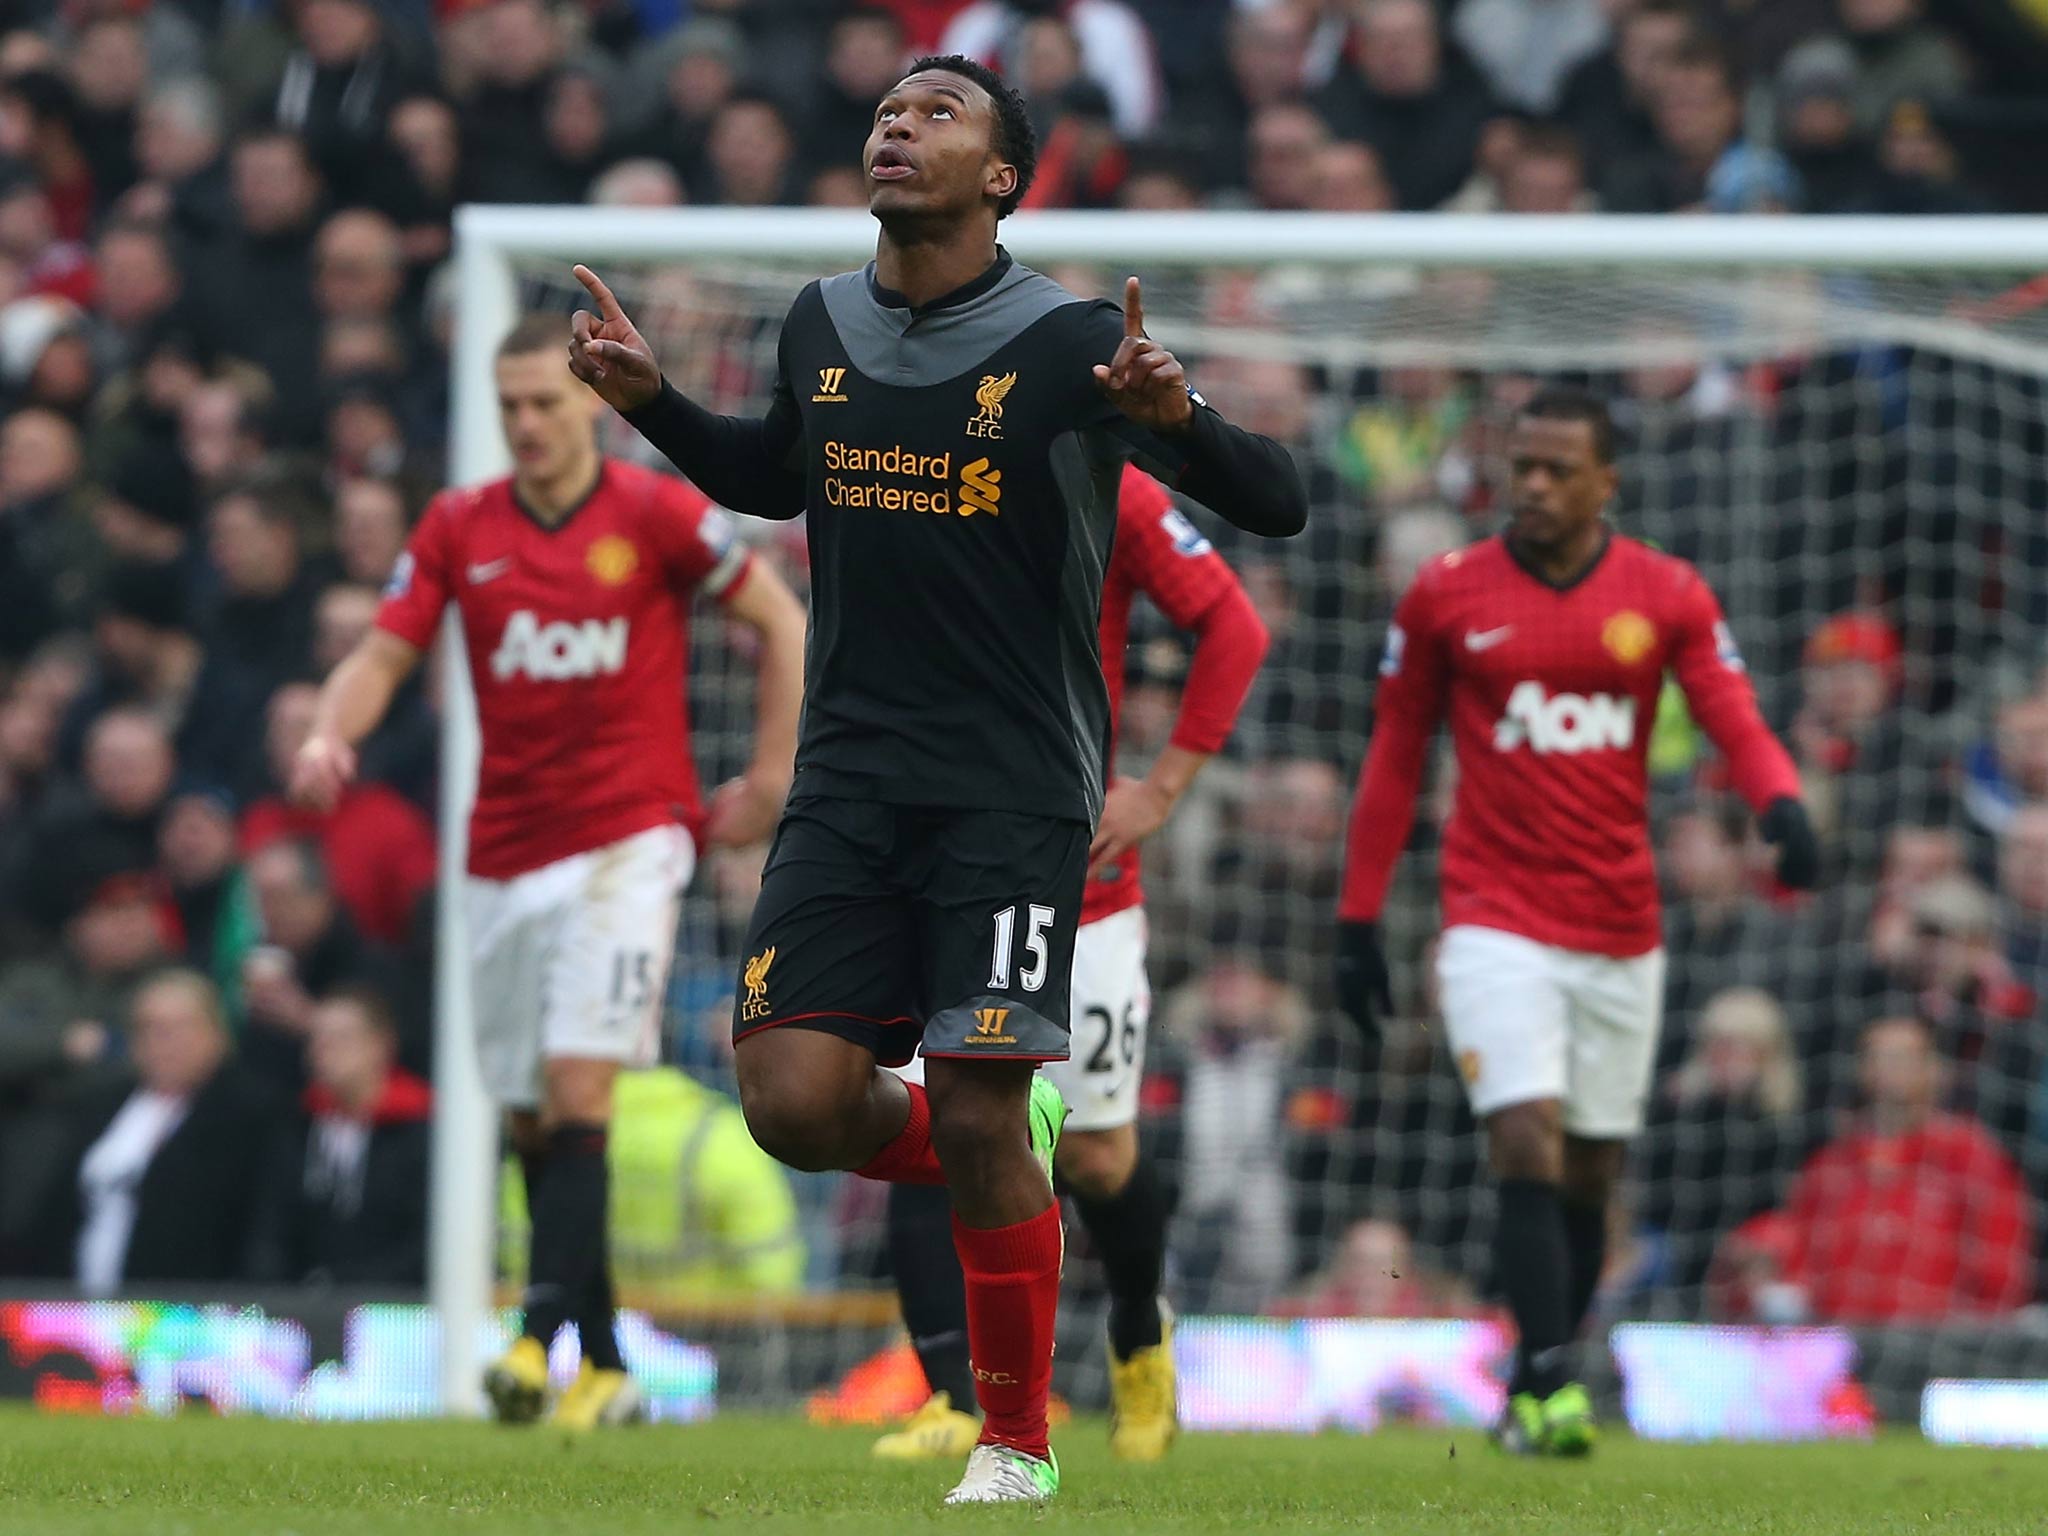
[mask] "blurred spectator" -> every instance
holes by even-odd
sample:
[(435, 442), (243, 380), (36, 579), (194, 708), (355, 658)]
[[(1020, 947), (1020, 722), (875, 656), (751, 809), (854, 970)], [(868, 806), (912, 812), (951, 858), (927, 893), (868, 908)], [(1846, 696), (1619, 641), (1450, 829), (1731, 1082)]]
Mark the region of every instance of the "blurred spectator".
[[(1800, 1172), (1785, 1203), (1778, 1280), (1800, 1293), (1775, 1304), (1792, 1312), (1772, 1319), (1854, 1323), (1935, 1322), (2012, 1312), (2031, 1298), (2033, 1217), (2030, 1199), (2015, 1167), (1978, 1123), (1937, 1111), (1945, 1069), (1926, 1027), (1911, 1018), (1880, 1018), (1863, 1035), (1859, 1066), (1865, 1109), (1857, 1125), (1816, 1153)], [(1751, 1241), (1746, 1228), (1734, 1235), (1737, 1257)]]
[(1438, 20), (1428, 0), (1364, 0), (1360, 7), (1357, 73), (1339, 77), (1318, 99), (1322, 112), (1337, 136), (1361, 139), (1375, 147), (1394, 185), (1403, 210), (1434, 209), (1451, 198), (1465, 181), (1475, 162), (1481, 128), (1493, 111), (1485, 85), (1459, 55), (1447, 53)]
[(54, 412), (32, 409), (15, 412), (0, 422), (0, 599), (0, 660), (19, 660), (67, 618), (76, 620), (86, 607), (95, 559), (90, 526), (76, 505), (83, 460), (77, 427)]
[(1140, 17), (1124, 0), (972, 0), (948, 25), (937, 52), (972, 57), (1010, 75), (1018, 73), (1025, 34), (1034, 18), (1056, 16), (1064, 20), (1078, 43), (1083, 70), (1109, 97), (1118, 132), (1127, 139), (1143, 139), (1157, 123), (1163, 106), (1162, 85), (1152, 38)]
[(743, 93), (734, 95), (714, 118), (705, 148), (706, 201), (741, 206), (765, 206), (794, 202), (796, 191), (791, 179), (794, 142), (778, 102), (766, 94)]
[(61, 752), (66, 765), (76, 763), (90, 724), (110, 708), (127, 704), (148, 713), (173, 740), (181, 727), (203, 660), (200, 644), (190, 631), (182, 573), (173, 565), (125, 562), (108, 571), (93, 626), (94, 658), (92, 672), (72, 706), (64, 731)]
[(245, 358), (263, 369), (277, 390), (280, 429), (292, 442), (310, 441), (315, 423), (314, 363), (317, 356), (317, 317), (311, 290), (312, 245), (323, 197), (322, 183), (301, 141), (289, 132), (266, 128), (243, 134), (231, 152), (231, 185), (235, 212), (233, 226), (187, 268), (187, 284), (200, 323), (228, 354)]
[(1466, 1315), (1475, 1309), (1474, 1299), (1457, 1281), (1424, 1270), (1417, 1262), (1408, 1233), (1395, 1221), (1369, 1218), (1350, 1225), (1330, 1262), (1297, 1294), (1269, 1309), (1275, 1314), (1311, 1318), (1356, 1318), (1406, 1320)]
[(1616, 164), (1602, 189), (1602, 205), (1617, 212), (1666, 212), (1702, 208), (1721, 213), (1785, 211), (1796, 202), (1797, 192), (1789, 165), (1773, 151), (1749, 144), (1744, 138), (1741, 97), (1727, 54), (1716, 44), (1697, 38), (1682, 45), (1660, 62), (1651, 101), (1657, 141), (1655, 148), (1634, 161)]
[(1824, 843), (1849, 872), (1866, 875), (1876, 868), (1883, 829), (1902, 814), (1933, 807), (1901, 805), (1901, 792), (1912, 791), (1925, 798), (1936, 767), (1898, 707), (1904, 653), (1896, 630), (1877, 614), (1850, 612), (1823, 621), (1809, 637), (1803, 655), (1802, 705), (1787, 738), (1801, 769), (1804, 796)]
[(209, 518), (208, 547), (222, 592), (203, 634), (206, 657), (181, 745), (188, 767), (215, 782), (254, 794), (261, 786), (259, 765), (251, 760), (250, 745), (260, 739), (268, 697), (283, 682), (305, 674), (310, 665), (313, 599), (321, 584), (320, 570), (309, 566), (302, 549), (302, 524), (310, 519), (301, 507), (295, 486), (271, 474), (245, 482), (216, 499)]
[(134, 143), (137, 111), (151, 72), (143, 28), (134, 16), (115, 13), (96, 16), (82, 26), (70, 54), (69, 80), (78, 96), (77, 138), (103, 203), (129, 187), (137, 177)]
[(1318, 212), (1381, 213), (1395, 211), (1393, 189), (1377, 152), (1369, 145), (1352, 139), (1327, 144), (1318, 152), (1314, 164), (1308, 206)]
[(397, 1032), (388, 1004), (372, 990), (344, 988), (323, 997), (311, 1010), (306, 1045), (308, 1085), (299, 1111), (287, 1124), (268, 1163), (270, 1177), (256, 1218), (252, 1278), (276, 1283), (363, 1286), (418, 1291), (425, 1283), (432, 1094), (428, 1085), (396, 1064)]
[(404, 499), (396, 485), (387, 480), (360, 478), (344, 481), (335, 494), (336, 547), (346, 579), (382, 589), (403, 550), (409, 526)]
[[(396, 314), (404, 291), (405, 268), (400, 232), (387, 216), (369, 209), (355, 208), (333, 213), (321, 227), (315, 241), (312, 262), (314, 302), (323, 318), (390, 319)], [(332, 5), (336, 0), (319, 0)]]
[(1081, 79), (1065, 87), (1053, 104), (1054, 118), (1040, 153), (1036, 178), (1023, 207), (1107, 208), (1117, 206), (1129, 160), (1117, 139), (1106, 96), (1092, 80)]
[(85, 1105), (77, 1116), (64, 1174), (47, 1199), (40, 1250), (53, 1270), (68, 1275), (86, 1295), (105, 1296), (130, 1285), (222, 1283), (243, 1277), (264, 1158), (251, 1153), (272, 1138), (277, 1119), (276, 1102), (235, 1063), (218, 996), (204, 976), (175, 970), (150, 981), (135, 995), (128, 1027), (136, 1082)]
[(234, 800), (225, 790), (187, 785), (172, 795), (160, 824), (158, 868), (167, 882), (181, 932), (184, 963), (209, 977), (219, 991), (229, 1018), (239, 1017), (242, 964), (258, 939), (258, 919), (247, 879), (238, 861), (239, 843)]
[(56, 235), (66, 240), (81, 241), (89, 236), (101, 193), (79, 137), (83, 111), (73, 87), (56, 72), (33, 70), (0, 78), (0, 154), (23, 164), (32, 172), (48, 200)]
[(269, 445), (264, 434), (259, 406), (246, 383), (224, 380), (204, 383), (185, 395), (179, 418), (179, 449), (193, 475), (195, 494), (210, 500), (226, 491), (230, 486), (255, 476), (265, 460)]
[(461, 126), (454, 108), (446, 101), (431, 94), (414, 94), (395, 104), (387, 123), (387, 139), (399, 162), (390, 167), (391, 186), (383, 205), (402, 229), (402, 242), (408, 262), (422, 266), (438, 260), (449, 250), (449, 225), (459, 196), (462, 169)]
[(1663, 926), (1667, 951), (1666, 1010), (1674, 1025), (1664, 1041), (1669, 1050), (1690, 1049), (1692, 1042), (1681, 1033), (1715, 995), (1744, 982), (1773, 982), (1783, 940), (1783, 918), (1761, 900), (1747, 842), (1749, 819), (1746, 808), (1730, 799), (1673, 815), (1664, 830), (1659, 866), (1668, 887)]
[(240, 1047), (250, 1070), (283, 1091), (295, 1095), (304, 1085), (304, 1043), (313, 1018), (314, 1000), (344, 986), (366, 985), (384, 997), (402, 1023), (401, 1049), (408, 1064), (422, 1066), (423, 1042), (413, 1029), (418, 999), (406, 997), (407, 985), (393, 957), (365, 940), (343, 909), (318, 846), (306, 838), (273, 841), (247, 858), (247, 872), (264, 942), (246, 955), (241, 975), (244, 1021)]
[[(672, 167), (662, 160), (643, 156), (617, 162), (593, 181), (589, 190), (589, 202), (599, 207), (676, 207), (686, 203), (686, 192), (680, 179)], [(866, 208), (865, 191), (857, 171), (851, 171), (859, 197), (852, 206)]]
[(133, 998), (146, 978), (175, 957), (174, 916), (159, 885), (140, 869), (100, 875), (78, 866), (57, 877), (55, 883), (71, 892), (62, 926), (61, 948), (46, 957), (21, 960), (0, 970), (0, 1090), (38, 1092), (89, 1073), (96, 1074), (125, 1055), (119, 1035)]
[(535, 202), (561, 196), (553, 178), (552, 153), (547, 137), (547, 104), (564, 49), (559, 19), (541, 0), (494, 0), (471, 14), (480, 31), (477, 59), (479, 81), (462, 105), (460, 158), (462, 195), (480, 202)]
[(125, 706), (108, 710), (93, 722), (85, 737), (82, 782), (75, 791), (51, 797), (28, 828), (18, 867), (11, 872), (9, 906), (51, 930), (64, 920), (71, 878), (89, 882), (107, 873), (147, 869), (154, 863), (158, 821), (177, 767), (169, 735), (160, 722), (144, 708)]
[(336, 197), (346, 201), (376, 191), (375, 177), (383, 162), (373, 151), (382, 145), (388, 114), (406, 85), (404, 64), (388, 38), (385, 18), (374, 0), (304, 0), (296, 8), (297, 46), (285, 61), (270, 107), (270, 120), (299, 137)]
[(1300, 103), (1282, 103), (1258, 110), (1250, 125), (1248, 144), (1248, 185), (1255, 207), (1267, 210), (1300, 210), (1309, 207), (1315, 191), (1320, 154), (1330, 142), (1329, 129), (1315, 111)]
[(141, 348), (180, 297), (182, 280), (164, 232), (150, 224), (110, 223), (99, 235), (95, 257), (98, 280), (94, 310), (94, 343), (104, 371), (111, 373), (139, 360)]
[(1228, 19), (1225, 40), (1226, 73), (1220, 84), (1205, 93), (1186, 93), (1175, 103), (1169, 133), (1193, 147), (1206, 186), (1215, 188), (1247, 186), (1246, 146), (1252, 120), (1264, 108), (1297, 102), (1304, 92), (1312, 21), (1305, 8), (1290, 4), (1235, 8)]
[(1866, 133), (1880, 129), (1900, 102), (1941, 103), (1961, 94), (1966, 82), (1966, 65), (1954, 42), (1926, 19), (1923, 0), (1837, 0), (1843, 31), (1856, 56), (1857, 74), (1854, 100), (1858, 124)]
[(581, 201), (594, 180), (617, 155), (617, 147), (613, 121), (613, 96), (609, 78), (590, 58), (571, 63), (554, 77), (547, 97), (545, 129), (559, 192), (547, 201)]
[[(708, 147), (712, 129), (725, 105), (739, 89), (746, 61), (746, 39), (734, 23), (718, 15), (698, 15), (649, 48), (647, 59), (656, 66), (663, 105), (653, 125), (643, 133), (636, 151), (667, 161), (680, 176), (693, 202), (710, 201)], [(864, 126), (859, 142), (843, 153), (856, 158), (867, 134)]]
[[(734, 1100), (671, 1068), (624, 1072), (617, 1078), (608, 1148), (611, 1185), (610, 1227), (613, 1263), (621, 1282), (639, 1294), (678, 1302), (769, 1296), (798, 1290), (807, 1257), (789, 1174), (754, 1143)], [(528, 1219), (522, 1180), (508, 1176), (500, 1181), (500, 1250), (514, 1276), (523, 1269)]]
[[(123, 216), (144, 222), (164, 222), (174, 233), (203, 247), (227, 233), (233, 222), (232, 200), (222, 156), (224, 140), (221, 107), (217, 90), (209, 81), (195, 76), (172, 79), (152, 89), (141, 104), (135, 143), (136, 158), (142, 178), (118, 203)], [(163, 14), (169, 8), (154, 5), (151, 15)]]
[(251, 856), (281, 840), (310, 840), (320, 847), (335, 891), (357, 931), (378, 942), (396, 946), (409, 932), (419, 900), (434, 886), (436, 849), (433, 827), (416, 807), (384, 784), (361, 779), (346, 786), (332, 810), (324, 813), (293, 804), (284, 794), (295, 755), (311, 731), (318, 695), (318, 685), (305, 681), (279, 687), (269, 702), (265, 746), (274, 793), (250, 805), (241, 822), (243, 852)]
[(1569, 131), (1554, 127), (1536, 126), (1522, 130), (1501, 182), (1501, 210), (1509, 213), (1560, 215), (1593, 211), (1594, 200), (1586, 182), (1584, 158), (1580, 142)]
[(19, 273), (18, 291), (26, 298), (50, 297), (80, 304), (92, 302), (97, 284), (90, 250), (83, 241), (59, 237), (53, 207), (46, 192), (26, 169), (0, 160), (0, 256)]
[(1846, 44), (1832, 37), (1814, 40), (1794, 50), (1785, 58), (1775, 82), (1779, 141), (1801, 181), (1803, 211), (1825, 213), (1853, 211), (1875, 198), (1877, 168), (1868, 133), (1858, 124), (1854, 108), (1856, 58)]
[(1695, 32), (1696, 12), (1690, 0), (1639, 0), (1621, 7), (1610, 47), (1578, 65), (1564, 84), (1558, 106), (1558, 119), (1584, 146), (1597, 146), (1602, 167), (1626, 163), (1656, 152), (1658, 140), (1653, 114), (1665, 66)]
[(1661, 1245), (1658, 1280), (1693, 1292), (1705, 1282), (1722, 1236), (1757, 1214), (1776, 1205), (1804, 1150), (1805, 1086), (1783, 1009), (1768, 992), (1739, 986), (1719, 993), (1704, 1005), (1681, 1064), (1664, 1076), (1651, 1100), (1648, 1129), (1635, 1155), (1640, 1159), (1641, 1220)]
[(1301, 994), (1245, 958), (1223, 958), (1163, 1001), (1164, 1030), (1186, 1053), (1181, 1104), (1183, 1155), (1174, 1247), (1181, 1264), (1182, 1287), (1196, 1310), (1259, 1310), (1293, 1275), (1292, 1197), (1283, 1153), (1282, 1122), (1294, 1050), (1308, 1030), (1308, 1008)]
[(1570, 73), (1604, 46), (1608, 37), (1607, 12), (1612, 0), (1466, 0), (1454, 10), (1454, 31), (1457, 42), (1485, 74), (1496, 96), (1510, 105), (1537, 114), (1551, 113)]
[(2048, 801), (2033, 801), (2021, 806), (2012, 816), (1998, 845), (1998, 885), (2003, 903), (2000, 926), (2005, 939), (2005, 952), (2017, 981), (2031, 991), (2038, 1003), (2048, 998)]
[(898, 80), (909, 57), (902, 19), (879, 5), (856, 4), (846, 7), (833, 22), (826, 41), (823, 67), (807, 92), (808, 114), (801, 127), (802, 161), (808, 167), (858, 166), (862, 146), (870, 133), (879, 101)]

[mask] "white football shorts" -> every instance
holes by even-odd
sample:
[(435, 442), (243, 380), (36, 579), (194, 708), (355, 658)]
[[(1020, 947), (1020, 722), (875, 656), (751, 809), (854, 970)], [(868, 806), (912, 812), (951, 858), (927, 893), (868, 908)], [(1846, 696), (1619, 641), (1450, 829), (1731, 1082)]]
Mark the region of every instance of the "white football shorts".
[(1445, 1029), (1474, 1114), (1482, 1117), (1517, 1104), (1548, 1099), (1561, 1100), (1566, 1132), (1589, 1139), (1625, 1139), (1641, 1131), (1661, 1024), (1666, 957), (1661, 948), (1626, 959), (1573, 951), (1495, 929), (1461, 925), (1443, 933), (1436, 961)]
[[(1078, 928), (1071, 977), (1070, 1058), (1043, 1064), (1038, 1070), (1056, 1085), (1069, 1107), (1066, 1131), (1105, 1131), (1133, 1124), (1139, 1112), (1139, 1096), (1152, 1001), (1146, 966), (1148, 930), (1144, 908), (1134, 906)], [(910, 1082), (924, 1081), (924, 1062), (921, 1055), (896, 1071)]]
[(469, 878), (466, 909), (472, 965), (472, 1000), (480, 1066), (487, 1089), (507, 1108), (533, 1108), (541, 1102), (543, 1062), (557, 1058), (607, 1059), (628, 1067), (651, 1065), (657, 1057), (664, 998), (675, 944), (681, 897), (694, 869), (695, 848), (687, 830), (668, 823), (502, 881)]

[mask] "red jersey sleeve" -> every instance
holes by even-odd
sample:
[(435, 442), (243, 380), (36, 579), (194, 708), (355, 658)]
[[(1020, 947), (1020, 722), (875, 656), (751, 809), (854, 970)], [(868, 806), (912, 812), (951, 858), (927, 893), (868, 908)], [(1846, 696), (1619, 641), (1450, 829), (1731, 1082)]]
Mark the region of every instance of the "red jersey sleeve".
[(1338, 917), (1345, 921), (1377, 921), (1397, 861), (1407, 842), (1429, 742), (1444, 712), (1450, 669), (1433, 609), (1430, 568), (1417, 578), (1397, 608), (1380, 665), (1372, 734), (1350, 820)]
[(731, 517), (694, 486), (674, 477), (660, 476), (656, 486), (652, 534), (665, 570), (677, 592), (701, 591), (723, 601), (736, 593), (750, 571), (752, 556), (738, 538)]
[(422, 651), (431, 645), (442, 611), (455, 592), (455, 560), (450, 494), (444, 493), (434, 498), (410, 537), (387, 582), (375, 624)]
[(1761, 717), (1745, 665), (1716, 598), (1703, 579), (1688, 569), (1679, 599), (1676, 643), (1672, 655), (1672, 669), (1698, 722), (1728, 762), (1733, 784), (1754, 811), (1760, 813), (1776, 799), (1800, 795), (1800, 780), (1791, 758)]
[(1193, 753), (1214, 754), (1226, 744), (1270, 642), (1267, 630), (1231, 568), (1153, 480), (1127, 471), (1121, 490), (1117, 556), (1134, 582), (1176, 627), (1196, 635), (1196, 647), (1182, 693), (1171, 743)]

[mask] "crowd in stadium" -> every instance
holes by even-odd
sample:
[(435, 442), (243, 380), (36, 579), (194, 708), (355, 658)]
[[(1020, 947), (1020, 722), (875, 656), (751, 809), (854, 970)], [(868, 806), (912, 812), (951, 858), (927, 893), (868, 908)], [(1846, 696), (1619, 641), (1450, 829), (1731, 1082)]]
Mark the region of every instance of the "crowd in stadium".
[[(411, 684), (365, 752), (363, 782), (321, 816), (281, 794), (322, 674), (360, 638), (446, 452), (451, 211), (464, 201), (862, 206), (857, 150), (880, 92), (923, 50), (995, 59), (1031, 101), (1043, 147), (1030, 207), (1689, 213), (2019, 211), (2048, 205), (2039, 157), (2002, 153), (2048, 117), (2022, 96), (2048, 46), (2021, 4), (1864, 0), (1025, 0), (577, 0), (31, 0), (0, 39), (0, 1273), (121, 1284), (312, 1280), (416, 1287), (423, 1278), (438, 716), (432, 683)], [(1943, 625), (1900, 618), (1881, 580), (1802, 611), (1755, 668), (1828, 840), (1829, 887), (1803, 905), (1765, 887), (1750, 830), (1684, 751), (1661, 825), (1672, 968), (1665, 1054), (1612, 1287), (1734, 1317), (1905, 1320), (2009, 1312), (2034, 1300), (2048, 1153), (2048, 619), (2032, 578), (2030, 683), (1998, 699), (1942, 677)], [(1360, 378), (1333, 429), (1308, 369), (1239, 361), (1210, 393), (1301, 456), (1319, 565), (1244, 569), (1277, 645), (1232, 756), (1163, 839), (1153, 890), (1164, 1035), (1146, 1125), (1177, 1174), (1180, 1279), (1191, 1305), (1406, 1316), (1466, 1310), (1483, 1275), (1432, 1277), (1468, 1237), (1479, 1160), (1418, 980), (1374, 1073), (1329, 1005), (1328, 949), (1346, 805), (1366, 726), (1371, 650), (1402, 572), (1485, 523), (1486, 422), (1517, 383), (1418, 369)], [(874, 1251), (837, 1240), (860, 1196), (818, 1210), (740, 1136), (731, 1106), (670, 1072), (642, 1084), (652, 1177), (693, 1178), (662, 1149), (721, 1115), (717, 1181), (688, 1202), (718, 1212), (755, 1267), (668, 1277), (682, 1286), (780, 1288), (817, 1280), (873, 1278)], [(1621, 382), (1649, 452), (1694, 463), (1754, 381), (1685, 374)], [(1125, 751), (1156, 751), (1170, 717), (1178, 652), (1156, 631), (1134, 657)], [(729, 942), (744, 873), (692, 898)], [(1426, 942), (1427, 882), (1415, 875), (1407, 960)], [(716, 1068), (684, 1009), (683, 1059)], [(1712, 515), (1712, 484), (1665, 506)]]

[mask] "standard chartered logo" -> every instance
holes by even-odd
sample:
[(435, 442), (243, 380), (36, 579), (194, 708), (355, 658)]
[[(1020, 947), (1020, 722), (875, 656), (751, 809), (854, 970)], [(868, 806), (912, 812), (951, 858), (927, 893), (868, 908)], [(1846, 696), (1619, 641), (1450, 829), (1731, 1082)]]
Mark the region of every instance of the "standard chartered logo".
[(1000, 470), (992, 469), (987, 458), (981, 457), (963, 466), (960, 485), (961, 516), (970, 516), (977, 511), (998, 516), (1002, 475)]
[(493, 675), (503, 682), (521, 674), (537, 681), (563, 681), (619, 672), (625, 664), (629, 634), (627, 618), (621, 616), (609, 620), (559, 621), (542, 624), (532, 611), (520, 610), (511, 615), (490, 663)]
[(1494, 743), (1498, 751), (1511, 752), (1525, 744), (1538, 754), (1559, 753), (1574, 754), (1592, 750), (1630, 748), (1635, 738), (1636, 704), (1633, 698), (1565, 693), (1550, 696), (1539, 682), (1525, 680), (1512, 691), (1502, 719), (1495, 724)]
[(1003, 473), (982, 456), (960, 467), (956, 481), (952, 453), (919, 454), (899, 444), (884, 448), (861, 448), (830, 438), (823, 445), (825, 465), (824, 498), (828, 506), (971, 517), (978, 512), (998, 516)]

